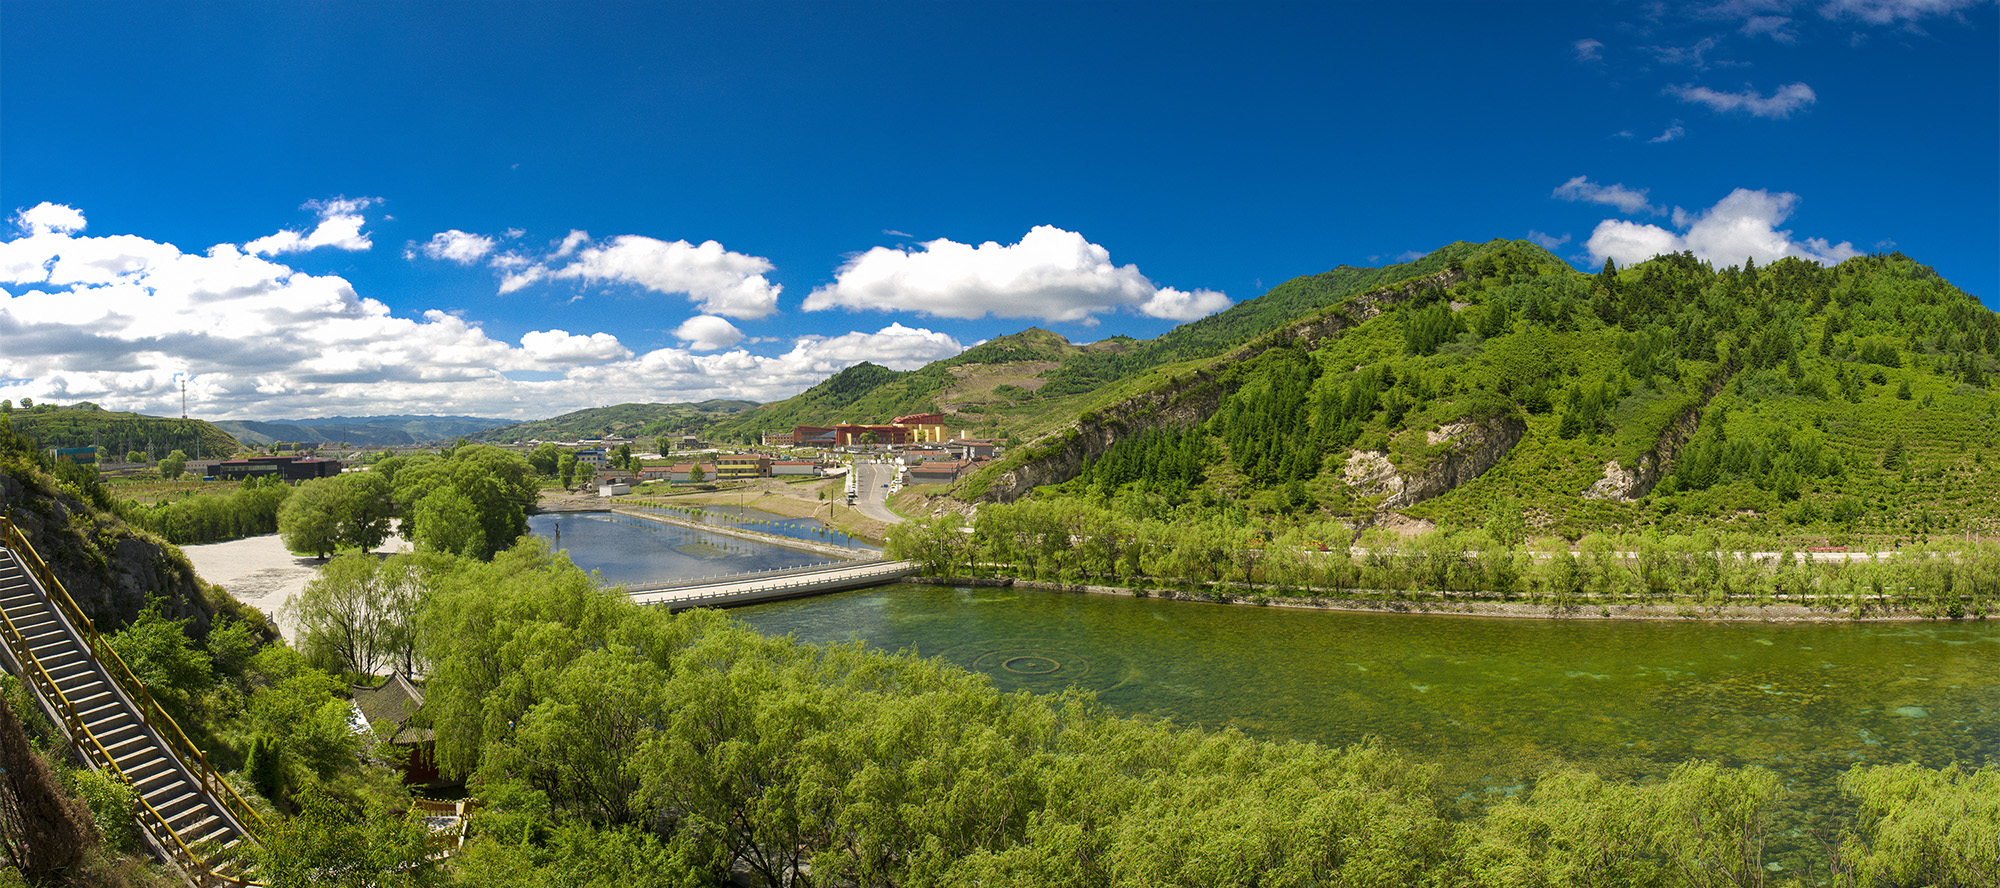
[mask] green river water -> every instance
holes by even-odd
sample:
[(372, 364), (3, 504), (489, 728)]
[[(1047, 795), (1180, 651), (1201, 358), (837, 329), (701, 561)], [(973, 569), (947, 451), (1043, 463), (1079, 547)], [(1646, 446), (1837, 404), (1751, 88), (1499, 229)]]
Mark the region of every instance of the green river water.
[(760, 631), (818, 643), (860, 640), (883, 650), (912, 650), (986, 675), (1002, 690), (1087, 689), (1114, 711), (1213, 728), (1232, 727), (1256, 737), (1347, 744), (1373, 734), (1397, 750), (1441, 766), (1440, 781), (1467, 800), (1517, 791), (1547, 766), (1569, 763), (1626, 781), (1661, 775), (1690, 759), (1769, 767), (1781, 776), (1794, 803), (1821, 812), (1833, 806), (1833, 778), (1856, 763), (1986, 764), (2000, 760), (2000, 622), (1793, 624), (1515, 619), (1310, 611), (1025, 590), (898, 585), (733, 610), (733, 614)]

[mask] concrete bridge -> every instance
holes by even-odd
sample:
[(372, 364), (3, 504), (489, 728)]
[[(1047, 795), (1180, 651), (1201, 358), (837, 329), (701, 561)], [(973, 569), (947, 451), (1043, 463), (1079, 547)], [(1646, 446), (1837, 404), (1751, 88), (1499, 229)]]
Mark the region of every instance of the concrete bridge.
[(874, 560), (858, 562), (845, 562), (635, 587), (627, 590), (631, 600), (640, 604), (666, 606), (674, 610), (696, 607), (730, 607), (888, 584), (917, 572), (915, 562)]

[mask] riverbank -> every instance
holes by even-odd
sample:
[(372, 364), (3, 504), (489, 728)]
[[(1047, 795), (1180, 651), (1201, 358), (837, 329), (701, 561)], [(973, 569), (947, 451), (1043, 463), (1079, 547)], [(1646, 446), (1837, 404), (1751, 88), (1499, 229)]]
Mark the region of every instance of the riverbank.
[(1495, 600), (1448, 592), (1417, 598), (1384, 592), (1380, 597), (1270, 595), (1251, 591), (1202, 591), (1162, 588), (1134, 588), (1005, 578), (950, 578), (908, 577), (904, 583), (952, 586), (1031, 588), (1041, 590), (1258, 607), (1272, 607), (1307, 610), (1530, 619), (1690, 621), (1793, 623), (1913, 622), (1986, 619), (1982, 616), (1928, 617), (1913, 610), (1878, 607), (1856, 615), (1849, 605), (1658, 603), (1614, 602), (1589, 599), (1563, 604)]
[(791, 518), (814, 518), (841, 532), (880, 546), (891, 524), (871, 518), (845, 503), (841, 478), (789, 480), (782, 477), (727, 483), (709, 491), (685, 487), (662, 493), (661, 485), (650, 485), (638, 492), (608, 499), (590, 495), (542, 491), (536, 508), (544, 512), (609, 510), (621, 505), (696, 506), (727, 505), (754, 509)]

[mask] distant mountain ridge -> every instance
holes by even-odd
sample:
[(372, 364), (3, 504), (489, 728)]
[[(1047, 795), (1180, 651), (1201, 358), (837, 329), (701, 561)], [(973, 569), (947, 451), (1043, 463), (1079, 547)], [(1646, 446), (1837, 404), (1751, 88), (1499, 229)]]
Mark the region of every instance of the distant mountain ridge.
[(696, 403), (631, 403), (583, 409), (548, 419), (503, 425), (481, 432), (479, 439), (495, 443), (524, 443), (532, 440), (551, 441), (569, 441), (616, 436), (637, 439), (686, 433), (703, 434), (722, 418), (756, 407), (756, 402), (744, 400), (712, 399)]
[(387, 415), (367, 417), (332, 417), (262, 421), (220, 421), (215, 424), (246, 444), (265, 445), (276, 442), (327, 444), (347, 444), (359, 447), (405, 446), (477, 436), (490, 429), (510, 424), (510, 420), (464, 416)]

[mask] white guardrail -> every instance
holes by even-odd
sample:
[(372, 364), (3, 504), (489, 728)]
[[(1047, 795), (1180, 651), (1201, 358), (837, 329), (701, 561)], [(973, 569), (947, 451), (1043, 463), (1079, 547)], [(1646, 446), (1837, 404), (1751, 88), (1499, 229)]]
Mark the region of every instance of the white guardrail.
[[(755, 583), (753, 578), (737, 582), (719, 583), (692, 583), (667, 587), (632, 591), (627, 594), (636, 602), (642, 604), (692, 604), (738, 598), (759, 598), (810, 589), (849, 585), (877, 579), (906, 576), (915, 572), (916, 566), (913, 562), (899, 561), (857, 565), (850, 568), (817, 571), (800, 575), (796, 581), (764, 584)], [(704, 586), (719, 587), (704, 590)]]

